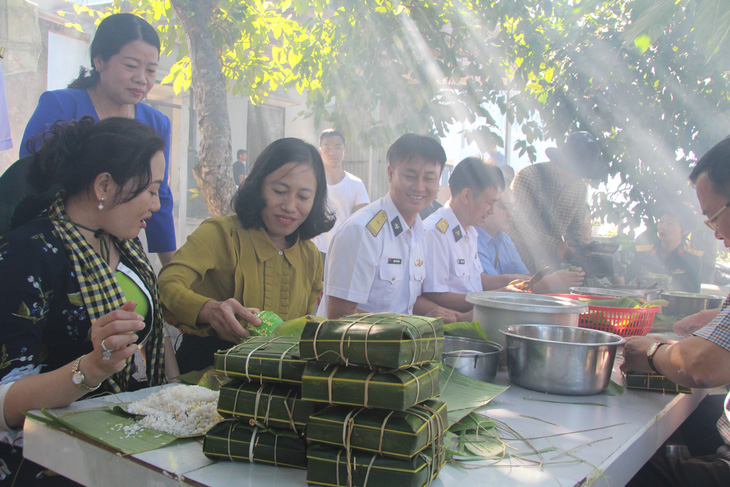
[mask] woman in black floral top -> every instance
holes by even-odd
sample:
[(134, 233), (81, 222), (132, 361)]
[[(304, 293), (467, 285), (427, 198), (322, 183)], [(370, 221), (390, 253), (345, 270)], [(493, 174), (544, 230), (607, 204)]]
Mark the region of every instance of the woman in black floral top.
[(33, 158), (29, 172), (38, 191), (47, 191), (53, 184), (61, 189), (52, 205), (38, 217), (0, 236), (0, 397), (0, 460), (0, 483), (14, 479), (22, 440), (23, 411), (66, 406), (92, 391), (120, 392), (166, 383), (166, 371), (172, 375), (177, 370), (172, 352), (166, 358), (163, 328), (154, 273), (137, 238), (148, 217), (160, 208), (158, 192), (164, 173), (164, 142), (153, 130), (136, 121), (124, 118), (111, 118), (99, 122), (87, 117), (79, 121), (53, 125), (52, 134)]

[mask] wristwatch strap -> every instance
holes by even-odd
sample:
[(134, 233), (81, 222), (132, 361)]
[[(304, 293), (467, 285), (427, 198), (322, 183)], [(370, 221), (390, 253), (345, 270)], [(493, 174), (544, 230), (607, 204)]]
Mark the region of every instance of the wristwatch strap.
[(657, 342), (653, 349), (647, 355), (647, 357), (648, 363), (650, 367), (656, 374), (661, 375), (659, 371), (656, 368), (654, 364), (654, 358), (656, 354), (661, 347), (665, 345), (667, 345), (667, 343), (661, 342)]
[[(80, 389), (86, 392), (90, 392), (94, 391), (100, 387), (101, 383), (94, 387), (87, 385), (85, 376), (79, 368), (81, 360), (86, 355), (83, 355), (75, 360), (72, 367), (72, 382)], [(80, 378), (80, 381), (74, 380), (75, 376), (76, 377)]]

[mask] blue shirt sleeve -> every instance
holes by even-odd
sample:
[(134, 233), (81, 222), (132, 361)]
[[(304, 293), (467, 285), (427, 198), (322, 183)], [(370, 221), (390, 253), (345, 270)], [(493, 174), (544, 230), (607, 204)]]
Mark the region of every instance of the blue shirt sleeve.
[(146, 231), (148, 252), (164, 252), (176, 250), (176, 243), (173, 214), (173, 199), (171, 190), (169, 186), (169, 170), (171, 127), (169, 119), (161, 113), (141, 103), (137, 105), (138, 109), (137, 119), (155, 130), (163, 139), (165, 143), (164, 153), (165, 157), (165, 168), (163, 181), (159, 189), (159, 195), (161, 207), (159, 211), (153, 213), (151, 218), (147, 220), (148, 224)]
[(489, 275), (499, 275), (493, 263), (494, 261), (494, 247), (490, 244), (491, 238), (484, 229), (476, 226), (478, 235), (478, 255), (483, 268), (483, 272)]

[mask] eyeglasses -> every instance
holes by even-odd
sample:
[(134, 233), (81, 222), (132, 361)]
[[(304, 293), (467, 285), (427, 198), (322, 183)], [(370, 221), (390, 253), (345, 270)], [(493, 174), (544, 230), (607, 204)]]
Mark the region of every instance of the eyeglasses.
[(703, 222), (713, 231), (717, 231), (717, 226), (715, 222), (724, 211), (729, 207), (730, 207), (730, 202), (729, 202), (708, 219)]

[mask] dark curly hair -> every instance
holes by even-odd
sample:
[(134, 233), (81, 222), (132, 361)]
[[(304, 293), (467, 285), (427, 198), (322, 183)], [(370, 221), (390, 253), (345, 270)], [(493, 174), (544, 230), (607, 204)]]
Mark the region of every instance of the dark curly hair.
[(98, 26), (90, 47), (90, 57), (92, 69), (88, 70), (82, 66), (76, 79), (69, 84), (67, 88), (79, 88), (86, 89), (94, 86), (99, 82), (100, 76), (94, 65), (94, 60), (98, 55), (104, 61), (119, 53), (124, 46), (136, 40), (141, 40), (155, 47), (159, 55), (161, 47), (160, 41), (156, 31), (147, 21), (135, 15), (128, 13), (117, 13), (104, 18)]
[(233, 198), (232, 206), (244, 228), (265, 228), (261, 215), (266, 203), (262, 193), (265, 178), (277, 169), (290, 162), (295, 162), (311, 166), (314, 171), (317, 185), (312, 208), (307, 218), (294, 232), (286, 237), (287, 243), (292, 244), (298, 239), (308, 240), (330, 230), (335, 222), (335, 217), (327, 207), (326, 178), (322, 159), (316, 147), (297, 138), (282, 138), (271, 143), (257, 158), (250, 173)]
[[(77, 121), (57, 121), (44, 136), (43, 146), (32, 152), (33, 159), (29, 172), (29, 183), (42, 193), (57, 185), (68, 197), (90, 189), (98, 174), (108, 172), (119, 187), (112, 203), (122, 203), (133, 199), (149, 185), (151, 178), (150, 161), (155, 154), (165, 148), (164, 140), (152, 129), (138, 121), (122, 117), (112, 117), (97, 123), (93, 117), (85, 116)], [(130, 181), (134, 182), (130, 191), (123, 195), (122, 188)]]

